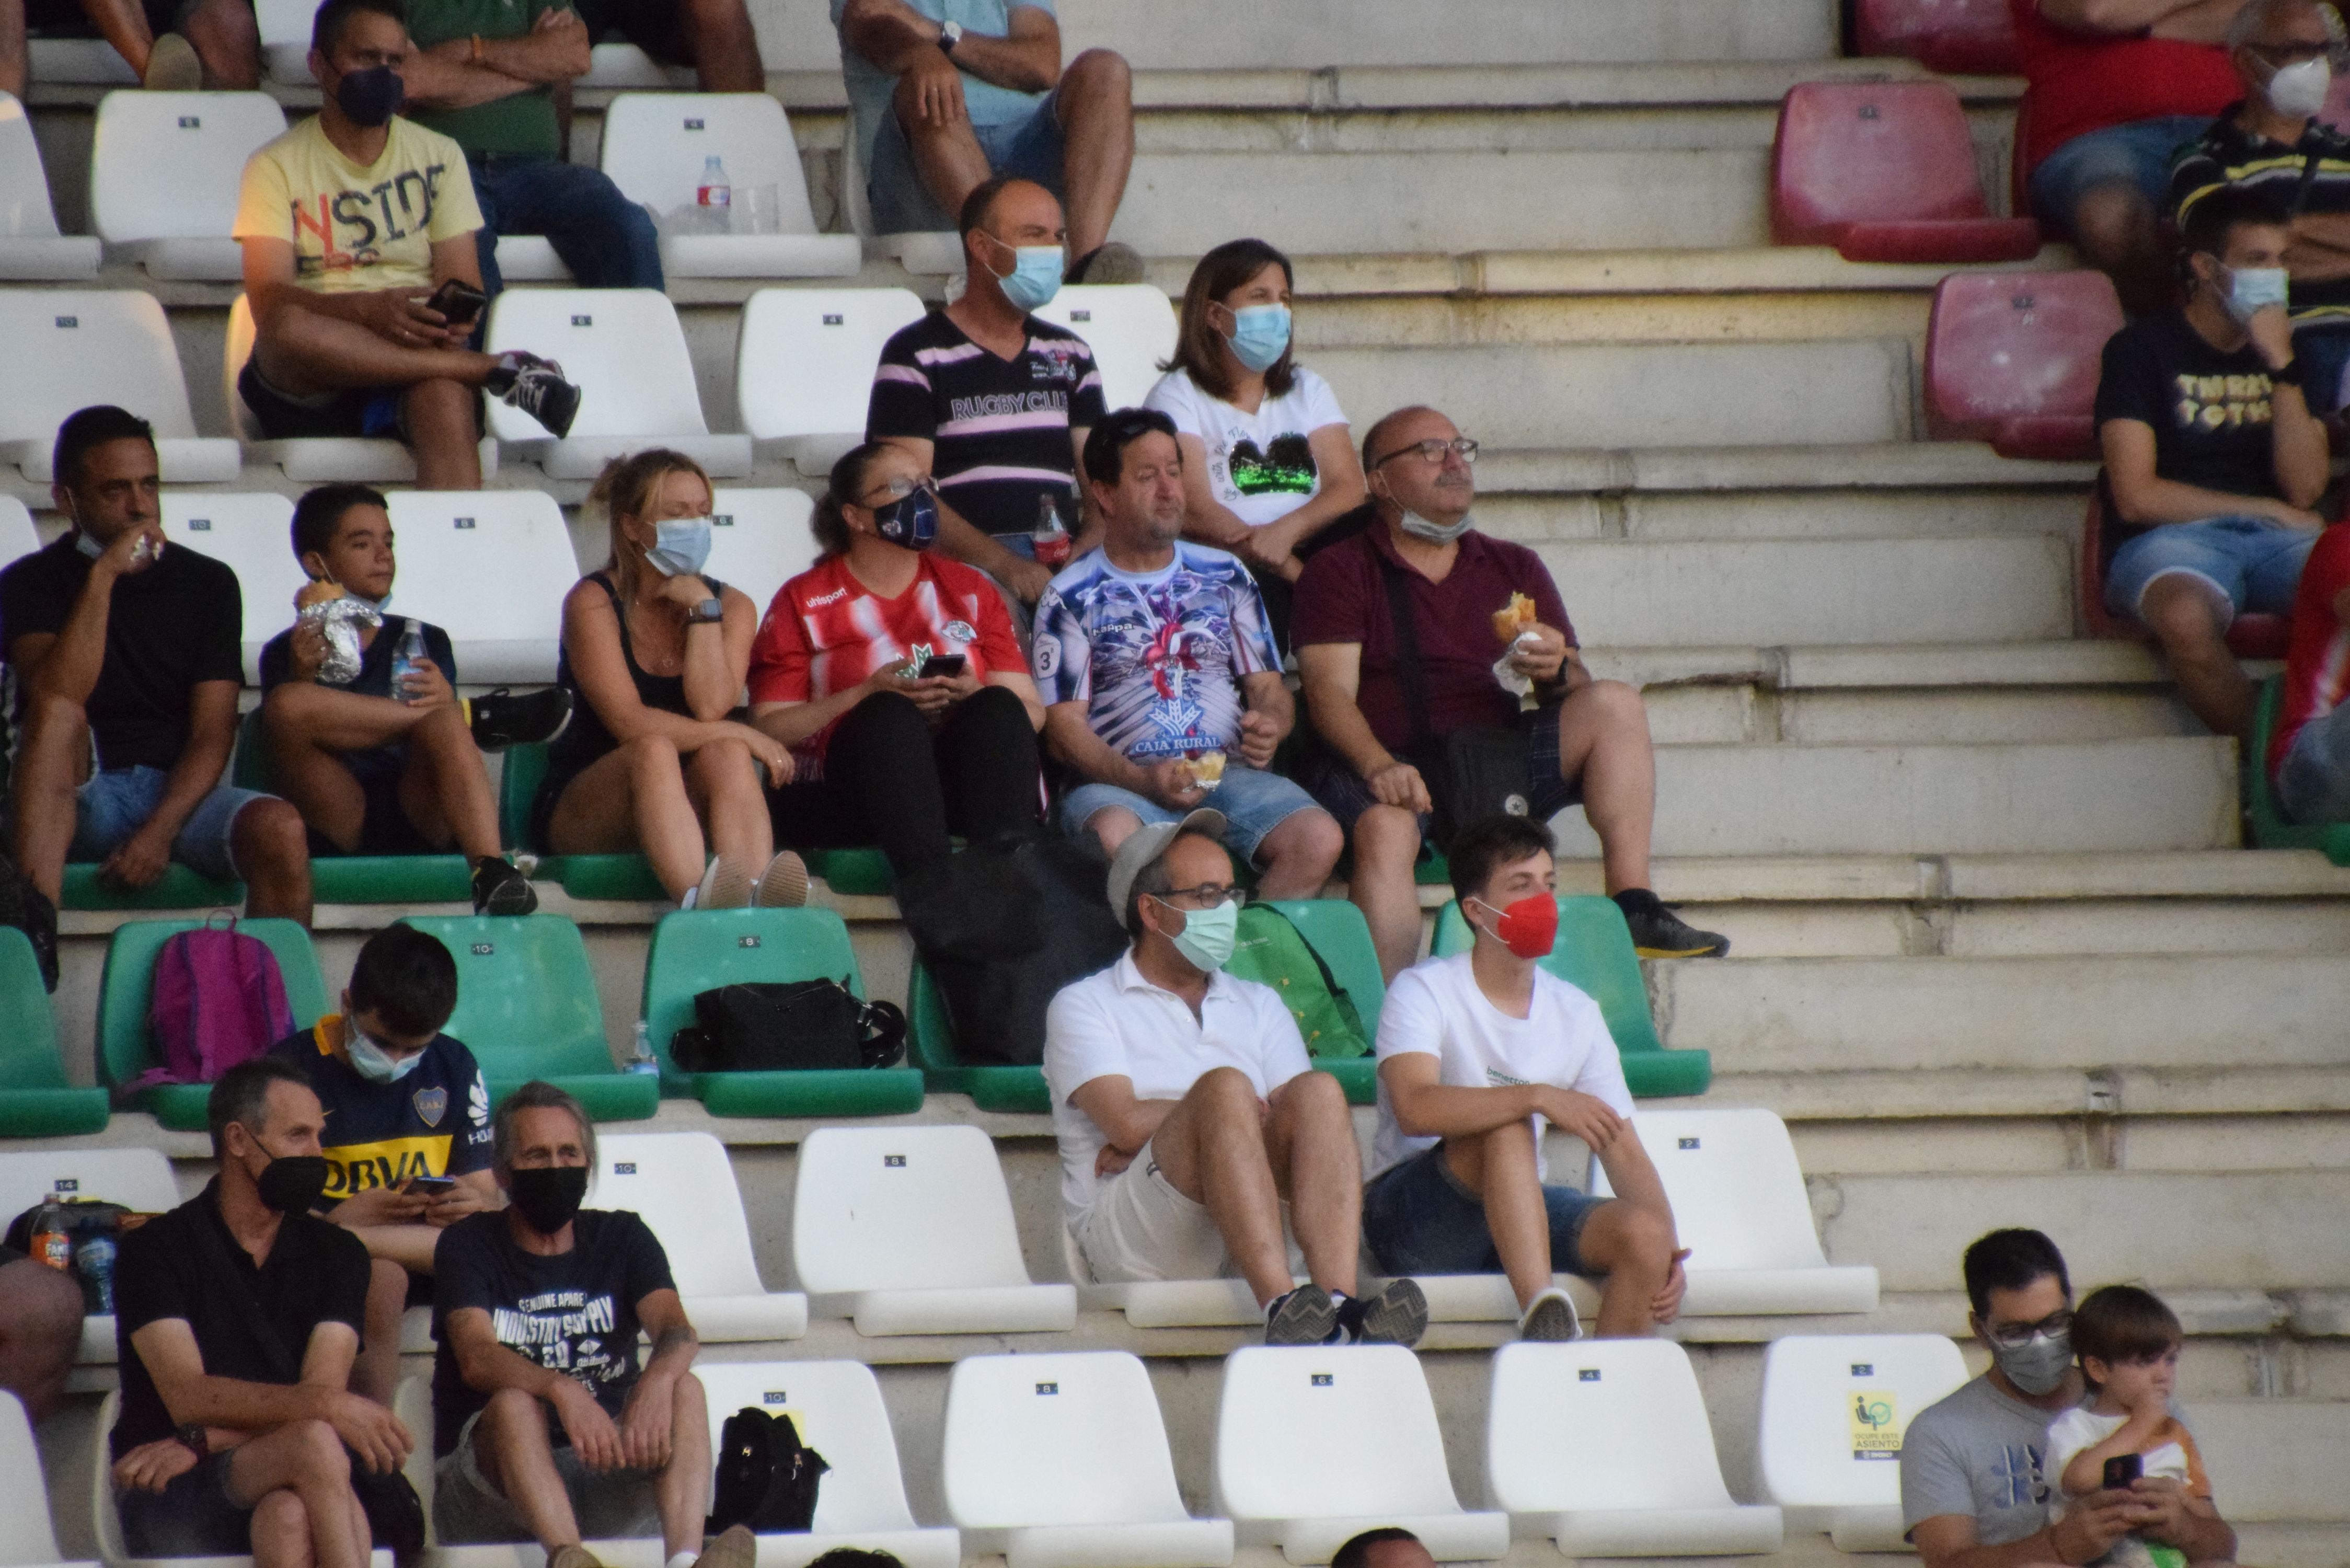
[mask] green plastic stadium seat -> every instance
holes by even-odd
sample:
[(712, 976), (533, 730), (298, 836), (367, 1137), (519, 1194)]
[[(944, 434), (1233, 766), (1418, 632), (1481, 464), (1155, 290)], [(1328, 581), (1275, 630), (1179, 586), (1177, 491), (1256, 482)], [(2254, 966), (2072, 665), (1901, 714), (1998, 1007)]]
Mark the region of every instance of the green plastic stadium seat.
[[(1598, 1002), (1619, 1053), (1630, 1092), (1638, 1098), (1700, 1095), (1711, 1085), (1710, 1052), (1666, 1049), (1657, 1033), (1649, 1011), (1644, 980), (1621, 911), (1611, 899), (1597, 896), (1561, 896), (1559, 932), (1551, 955), (1541, 961), (1544, 969), (1585, 991)], [(1468, 950), (1473, 939), (1455, 900), (1440, 911), (1431, 952), (1443, 957)]]
[(894, 875), (882, 851), (873, 847), (818, 849), (806, 855), (812, 874), (824, 879), (837, 896), (885, 896), (894, 894)]
[(176, 910), (240, 908), (246, 894), (243, 883), (214, 881), (177, 862), (172, 863), (155, 885), (133, 892), (100, 883), (98, 863), (70, 863), (65, 867), (60, 905), (63, 909), (75, 911)]
[[(170, 937), (203, 925), (200, 919), (127, 921), (113, 932), (102, 973), (98, 1019), (98, 1064), (100, 1079), (117, 1091), (156, 1063), (148, 1021), (154, 964), (160, 949)], [(267, 918), (240, 920), (234, 929), (265, 942), (276, 956), (296, 1027), (308, 1027), (328, 1010), (328, 999), (309, 934), (293, 920)], [(210, 1086), (203, 1085), (156, 1085), (127, 1097), (131, 1106), (151, 1112), (163, 1127), (179, 1131), (203, 1131)]]
[[(318, 904), (382, 904), (471, 903), (471, 868), (461, 854), (406, 856), (333, 856), (313, 858), (313, 897)], [(241, 720), (230, 781), (238, 787), (266, 792), (275, 789), (266, 753), (260, 736), (261, 711), (256, 707)]]
[(621, 1073), (612, 1061), (586, 946), (577, 925), (559, 916), (543, 913), (521, 917), (411, 917), (406, 922), (440, 939), (458, 964), (459, 996), (445, 1032), (466, 1044), (479, 1062), (494, 1102), (533, 1078), (546, 1080), (574, 1095), (598, 1121), (650, 1118), (658, 1107), (660, 1083), (655, 1075)]
[(675, 911), (662, 918), (653, 931), (644, 976), (641, 1012), (661, 1065), (664, 1092), (699, 1098), (713, 1116), (838, 1117), (909, 1113), (921, 1108), (924, 1076), (918, 1067), (686, 1074), (676, 1067), (668, 1048), (674, 1032), (694, 1023), (693, 998), (700, 992), (733, 982), (839, 979), (861, 997), (865, 992), (846, 925), (834, 910), (806, 909)]
[(23, 932), (12, 927), (0, 927), (0, 1137), (50, 1137), (103, 1132), (109, 1117), (107, 1090), (102, 1087), (80, 1088), (70, 1085), (62, 1067), (55, 1023), (34, 949)]
[(2253, 846), (2263, 848), (2316, 848), (2336, 866), (2350, 866), (2350, 824), (2298, 825), (2285, 820), (2275, 799), (2266, 759), (2276, 727), (2282, 699), (2282, 675), (2272, 675), (2260, 686), (2252, 732), (2241, 751), (2241, 794)]
[(1047, 1112), (1051, 1106), (1041, 1067), (1018, 1065), (968, 1065), (959, 1063), (954, 1054), (952, 1023), (942, 997), (919, 956), (913, 963), (909, 1001), (910, 1057), (921, 1071), (930, 1092), (967, 1094), (980, 1109), (1005, 1112)]
[[(1367, 1039), (1375, 1040), (1385, 988), (1367, 926), (1357, 907), (1343, 899), (1270, 900), (1268, 905), (1289, 919), (1330, 971), (1355, 1006)], [(1367, 1105), (1377, 1103), (1376, 1056), (1368, 1053), (1359, 1057), (1318, 1061), (1315, 1065), (1338, 1079), (1352, 1104)]]

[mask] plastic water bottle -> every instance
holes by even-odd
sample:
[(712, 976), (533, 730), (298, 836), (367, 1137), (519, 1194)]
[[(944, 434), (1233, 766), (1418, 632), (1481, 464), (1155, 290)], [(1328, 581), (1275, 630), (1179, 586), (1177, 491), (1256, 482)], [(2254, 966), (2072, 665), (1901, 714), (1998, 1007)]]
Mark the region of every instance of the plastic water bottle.
[(112, 1277), (118, 1248), (112, 1237), (100, 1234), (83, 1243), (74, 1253), (75, 1267), (85, 1282), (86, 1294), (93, 1294), (99, 1303), (93, 1310), (102, 1314), (111, 1314), (115, 1311)]
[(1034, 558), (1041, 565), (1056, 571), (1066, 564), (1070, 556), (1073, 542), (1063, 524), (1052, 494), (1040, 493), (1038, 519), (1031, 536)]
[(722, 234), (729, 231), (731, 224), (731, 186), (720, 158), (715, 154), (706, 157), (698, 184), (696, 203), (700, 227), (704, 233)]
[(407, 621), (395, 654), (391, 673), (392, 694), (401, 702), (413, 702), (419, 698), (408, 689), (407, 680), (427, 658), (421, 622), (410, 618)]
[(624, 1070), (629, 1074), (658, 1075), (660, 1070), (658, 1060), (651, 1049), (649, 1022), (640, 1018), (637, 1023), (632, 1057)]

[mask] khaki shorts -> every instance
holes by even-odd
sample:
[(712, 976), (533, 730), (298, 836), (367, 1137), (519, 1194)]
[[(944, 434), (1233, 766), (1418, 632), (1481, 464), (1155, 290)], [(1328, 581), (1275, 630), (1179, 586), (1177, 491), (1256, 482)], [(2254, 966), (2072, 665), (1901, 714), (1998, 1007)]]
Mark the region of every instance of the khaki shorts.
[[(1206, 1206), (1180, 1192), (1159, 1169), (1151, 1145), (1147, 1143), (1126, 1169), (1103, 1185), (1093, 1206), (1075, 1228), (1076, 1239), (1096, 1282), (1104, 1284), (1221, 1278), (1235, 1275), (1222, 1233)], [(1304, 1273), (1302, 1259), (1293, 1239), (1289, 1243), (1292, 1274)], [(1288, 1204), (1282, 1203), (1284, 1235), (1289, 1228)]]

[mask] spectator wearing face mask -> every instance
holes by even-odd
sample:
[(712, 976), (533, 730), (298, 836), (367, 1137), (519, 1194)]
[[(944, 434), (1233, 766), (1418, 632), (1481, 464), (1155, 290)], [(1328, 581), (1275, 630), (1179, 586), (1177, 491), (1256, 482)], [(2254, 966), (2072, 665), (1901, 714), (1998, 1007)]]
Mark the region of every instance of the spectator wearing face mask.
[(2288, 613), (2323, 519), (2312, 510), (2329, 480), (2327, 435), (2303, 397), (2304, 369), (2287, 314), (2289, 223), (2259, 191), (2226, 188), (2195, 202), (2181, 234), (2191, 293), (2186, 306), (2126, 326), (2106, 344), (2095, 414), (2111, 506), (2106, 529), (2105, 601), (2111, 613), (2141, 621), (2160, 645), (2187, 704), (2215, 733), (2242, 735), (2250, 719), (2253, 688), (2224, 641), (2228, 627), (2240, 612)]
[(373, 1262), (366, 1323), (352, 1375), (353, 1389), (388, 1405), (398, 1382), (401, 1314), (420, 1282), (427, 1302), (438, 1241), (447, 1225), (499, 1201), (491, 1166), (490, 1102), (485, 1080), (467, 1046), (442, 1032), (458, 999), (453, 958), (437, 939), (403, 923), (378, 931), (361, 947), (338, 1011), (275, 1045), (272, 1054), (303, 1071), (327, 1115), (321, 1142), (328, 1176), (316, 1211), (359, 1238)]

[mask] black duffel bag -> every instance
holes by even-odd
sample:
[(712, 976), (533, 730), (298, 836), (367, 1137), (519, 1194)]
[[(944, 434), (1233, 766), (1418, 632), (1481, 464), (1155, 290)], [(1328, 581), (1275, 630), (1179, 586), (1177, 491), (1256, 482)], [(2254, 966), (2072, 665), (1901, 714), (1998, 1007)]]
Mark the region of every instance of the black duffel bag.
[(795, 981), (733, 983), (696, 994), (697, 1026), (679, 1030), (671, 1041), (671, 1054), (678, 1067), (686, 1073), (865, 1069), (890, 1066), (903, 1055), (907, 1027), (903, 1012), (885, 1001), (861, 1001), (843, 982), (817, 979)]

